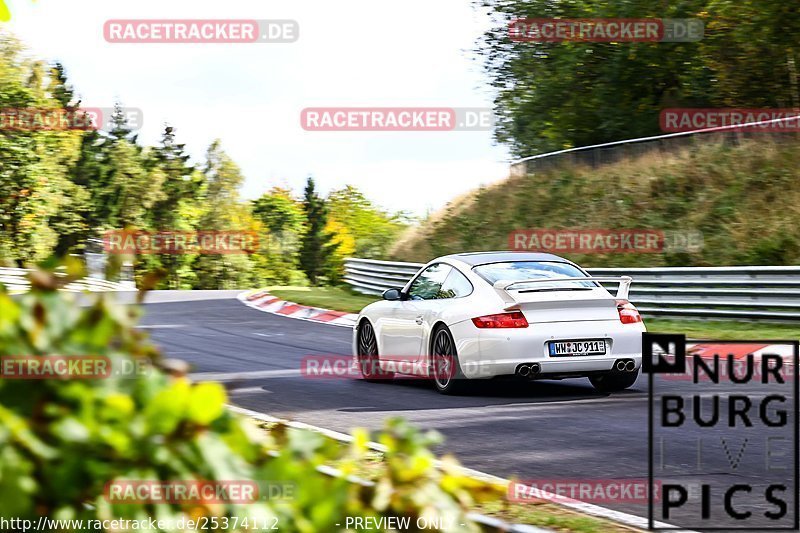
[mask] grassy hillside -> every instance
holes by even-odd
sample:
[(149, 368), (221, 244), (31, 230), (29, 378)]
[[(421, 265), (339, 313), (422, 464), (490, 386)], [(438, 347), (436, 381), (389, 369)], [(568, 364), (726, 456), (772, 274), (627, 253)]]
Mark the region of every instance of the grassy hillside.
[(564, 255), (585, 266), (654, 266), (777, 265), (800, 264), (800, 140), (777, 142), (760, 138), (735, 146), (724, 146), (718, 143), (698, 145), (673, 154), (653, 154), (596, 169), (572, 166), (544, 171), (523, 177), (516, 177), (461, 197), (405, 234), (390, 251), (390, 259), (422, 262), (447, 253), (509, 248), (507, 235), (515, 229), (542, 228), (574, 229), (579, 228), (639, 228), (702, 232), (704, 245), (700, 252), (663, 254), (635, 253)]

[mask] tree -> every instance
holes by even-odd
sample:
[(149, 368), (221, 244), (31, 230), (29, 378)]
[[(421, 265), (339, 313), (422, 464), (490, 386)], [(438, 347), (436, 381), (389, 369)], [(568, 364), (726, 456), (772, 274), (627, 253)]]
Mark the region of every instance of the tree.
[(50, 86), (49, 91), (53, 98), (59, 102), (64, 109), (73, 109), (79, 105), (80, 101), (74, 103), (74, 88), (69, 84), (64, 66), (59, 62), (55, 62), (50, 69)]
[(110, 128), (108, 134), (112, 141), (127, 140), (135, 145), (139, 134), (135, 134), (133, 128), (130, 127), (128, 118), (125, 110), (120, 102), (115, 102), (110, 120)]
[(165, 178), (161, 169), (157, 167), (148, 169), (145, 163), (148, 154), (142, 156), (136, 146), (125, 139), (120, 139), (110, 145), (108, 150), (109, 180), (98, 193), (98, 200), (103, 210), (108, 213), (108, 218), (105, 222), (112, 228), (119, 229), (129, 227), (146, 228), (150, 210), (158, 201), (165, 199), (161, 187)]
[(140, 229), (149, 227), (151, 209), (166, 198), (162, 189), (166, 176), (162, 169), (154, 163), (154, 151), (144, 149), (136, 143), (136, 138), (120, 103), (116, 103), (112, 115), (110, 132), (94, 130), (85, 133), (82, 140), (80, 157), (72, 169), (71, 176), (73, 183), (85, 187), (91, 194), (91, 208), (87, 216), (87, 224), (98, 232), (107, 229), (121, 229), (130, 225)]
[[(80, 221), (68, 216), (59, 218), (59, 214), (75, 210), (85, 198), (79, 188), (70, 183), (66, 171), (77, 159), (81, 133), (74, 131), (54, 131), (25, 127), (19, 129), (3, 127), (0, 131), (0, 263), (15, 263), (20, 266), (46, 257), (52, 253), (58, 242), (58, 231), (74, 231), (79, 229)], [(49, 80), (47, 69), (42, 62), (26, 59), (21, 55), (22, 48), (16, 40), (0, 34), (0, 107), (7, 109), (15, 108), (58, 111), (62, 103), (48, 95)]]
[[(244, 179), (239, 167), (221, 147), (221, 141), (217, 138), (209, 147), (206, 154), (206, 164), (203, 171), (204, 184), (199, 198), (205, 210), (199, 218), (198, 230), (213, 231), (253, 230), (253, 220), (246, 206), (240, 203), (238, 190)], [(246, 255), (230, 254), (214, 255), (204, 254), (198, 256), (193, 263), (193, 268), (197, 273), (198, 285), (194, 288), (211, 289), (237, 288), (252, 282), (252, 263)]]
[(305, 218), (302, 204), (293, 197), (290, 190), (279, 187), (274, 187), (252, 203), (252, 214), (262, 227), (260, 238), (263, 243), (259, 254), (255, 254), (250, 257), (255, 263), (255, 269), (261, 282), (268, 285), (290, 285), (301, 280), (303, 275), (297, 270), (297, 259), (300, 237), (304, 228)]
[(253, 202), (253, 215), (263, 223), (272, 235), (278, 240), (279, 250), (283, 248), (285, 236), (289, 234), (300, 234), (305, 218), (303, 207), (293, 198), (289, 190), (278, 187), (275, 187)]
[[(174, 128), (166, 125), (159, 146), (154, 148), (148, 164), (160, 170), (164, 175), (164, 181), (161, 189), (163, 194), (162, 198), (153, 205), (150, 223), (155, 230), (189, 230), (194, 229), (183, 216), (182, 203), (187, 202), (195, 202), (197, 193), (202, 185), (201, 175), (195, 174), (195, 167), (189, 163), (190, 156), (185, 153), (185, 145), (175, 142)], [(181, 287), (180, 272), (188, 266), (189, 260), (185, 255), (171, 254), (163, 254), (151, 260), (151, 267), (162, 268), (166, 272), (162, 286), (168, 289), (177, 289)]]
[(305, 273), (311, 283), (316, 284), (325, 273), (329, 271), (331, 257), (337, 246), (332, 243), (333, 235), (326, 231), (327, 217), (327, 210), (324, 200), (316, 193), (314, 179), (309, 176), (304, 192), (303, 208), (306, 216), (306, 229), (301, 241), (299, 257), (301, 270)]
[[(61, 208), (54, 216), (50, 217), (49, 224), (57, 235), (58, 240), (54, 250), (54, 255), (63, 256), (73, 251), (80, 251), (89, 235), (89, 227), (88, 214), (91, 208), (91, 195), (85, 183), (76, 183), (72, 178), (76, 158), (74, 157), (64, 166), (69, 169), (66, 176), (69, 181), (64, 180), (63, 189), (70, 201)], [(56, 62), (51, 66), (47, 86), (48, 93), (55, 99), (67, 115), (74, 113), (79, 108), (81, 101), (77, 98), (73, 87), (69, 82), (66, 70), (60, 62)], [(88, 132), (76, 131), (69, 134), (73, 138), (80, 137), (79, 144), (75, 145), (78, 151), (78, 160), (82, 151), (82, 147), (85, 139), (89, 136)]]
[(701, 60), (713, 74), (715, 79), (715, 105), (730, 107), (799, 107), (797, 64), (798, 40), (800, 33), (800, 15), (795, 5), (779, 1), (761, 0), (708, 0), (706, 7), (708, 14), (706, 36), (699, 44)]
[(355, 187), (348, 185), (341, 189), (331, 192), (327, 199), (329, 218), (344, 227), (348, 235), (354, 241), (352, 254), (358, 257), (367, 258), (382, 258), (392, 243), (407, 226), (403, 221), (404, 213), (389, 214), (375, 205), (360, 191)]
[[(101, 129), (56, 131), (44, 129), (0, 127), (0, 264), (24, 265), (51, 256), (81, 253), (90, 239), (100, 237), (107, 230), (254, 231), (269, 244), (251, 255), (139, 255), (134, 268), (139, 278), (151, 269), (166, 270), (167, 276), (159, 281), (159, 288), (238, 288), (266, 282), (295, 283), (304, 281), (297, 265), (301, 247), (308, 277), (315, 282), (336, 280), (344, 254), (379, 255), (395, 231), (395, 218), (376, 208), (356, 189), (348, 187), (331, 195), (331, 215), (310, 179), (305, 202), (293, 198), (290, 190), (274, 188), (252, 203), (240, 200), (238, 190), (244, 180), (240, 169), (215, 140), (209, 147), (203, 169), (193, 166), (183, 144), (177, 142), (172, 126), (165, 126), (160, 143), (155, 148), (141, 145), (121, 103), (116, 101), (111, 117), (103, 117)], [(17, 41), (0, 33), (0, 109), (27, 108), (52, 110), (53, 114), (80, 113), (80, 97), (61, 63), (49, 63), (28, 58)]]
[(238, 190), (244, 180), (243, 176), (239, 167), (221, 147), (221, 142), (218, 138), (212, 142), (206, 153), (206, 164), (204, 170), (205, 189), (203, 195), (203, 200), (207, 210), (201, 220), (202, 230), (218, 230), (229, 229), (240, 221), (244, 212), (243, 208), (239, 203), (239, 195)]
[[(658, 4), (645, 0), (608, 3), (583, 0), (556, 3), (551, 0), (482, 0), (497, 24), (484, 35), (477, 50), (485, 60), (485, 69), (496, 91), (496, 139), (509, 145), (516, 156), (527, 156), (547, 151), (658, 134), (660, 110), (670, 107), (787, 107), (797, 101), (796, 41), (800, 26), (800, 14), (791, 4), (766, 0), (693, 0)], [(508, 23), (516, 18), (698, 18), (706, 24), (704, 39), (698, 42), (649, 42), (635, 43), (562, 42), (546, 43), (510, 41)]]
[(99, 197), (102, 190), (108, 183), (111, 170), (108, 160), (108, 138), (96, 130), (86, 131), (82, 136), (79, 151), (79, 156), (75, 164), (70, 167), (69, 174), (72, 182), (88, 191), (90, 197), (89, 206), (82, 213), (88, 226), (93, 228), (103, 226), (108, 227), (109, 212), (107, 208), (99, 202)]
[(178, 207), (180, 202), (194, 196), (201, 185), (193, 179), (194, 166), (188, 163), (190, 156), (185, 153), (185, 145), (175, 142), (174, 129), (170, 126), (165, 126), (160, 145), (153, 150), (153, 161), (164, 174), (164, 181), (162, 186), (163, 198), (154, 204), (153, 208), (152, 223), (155, 228), (174, 228), (178, 222), (179, 212)]

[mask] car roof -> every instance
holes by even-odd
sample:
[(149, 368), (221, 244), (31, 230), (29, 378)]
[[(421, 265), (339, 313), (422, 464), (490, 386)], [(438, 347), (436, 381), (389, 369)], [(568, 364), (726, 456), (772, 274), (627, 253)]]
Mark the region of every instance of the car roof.
[(484, 252), (473, 252), (447, 255), (440, 259), (448, 258), (460, 261), (470, 266), (475, 266), (493, 263), (502, 262), (533, 261), (549, 261), (562, 262), (572, 264), (569, 260), (552, 254), (546, 253), (516, 252), (512, 251), (488, 251)]

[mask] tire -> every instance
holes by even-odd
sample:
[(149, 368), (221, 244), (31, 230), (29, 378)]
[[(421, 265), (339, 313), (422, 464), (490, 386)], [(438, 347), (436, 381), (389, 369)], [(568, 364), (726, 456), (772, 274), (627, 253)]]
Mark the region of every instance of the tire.
[(386, 381), (394, 378), (394, 373), (380, 368), (377, 341), (374, 330), (370, 322), (365, 320), (358, 329), (357, 346), (358, 364), (361, 375), (365, 381), (372, 382)]
[(597, 391), (605, 393), (618, 392), (626, 389), (632, 386), (636, 381), (639, 374), (639, 369), (635, 372), (625, 373), (610, 372), (605, 374), (589, 377), (591, 383)]
[(440, 394), (453, 395), (466, 393), (470, 388), (468, 381), (461, 370), (455, 345), (452, 335), (446, 326), (439, 326), (434, 331), (432, 336), (430, 369), (434, 385)]

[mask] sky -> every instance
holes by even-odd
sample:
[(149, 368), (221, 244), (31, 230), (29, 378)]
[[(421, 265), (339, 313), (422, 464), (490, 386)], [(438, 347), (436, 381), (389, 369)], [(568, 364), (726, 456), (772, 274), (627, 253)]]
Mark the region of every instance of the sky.
[[(492, 107), (493, 96), (479, 58), (471, 51), (489, 20), (472, 6), (472, 0), (410, 0), (393, 4), (364, 0), (227, 0), (218, 3), (211, 0), (6, 0), (13, 17), (6, 25), (20, 38), (33, 56), (63, 63), (84, 107), (110, 107), (115, 100), (142, 110), (144, 120), (139, 139), (145, 144), (156, 144), (167, 121), (198, 163), (215, 137), (239, 165), (245, 177), (241, 196), (253, 199), (277, 184), (301, 192), (307, 176), (312, 175), (323, 193), (351, 183), (386, 210), (405, 210), (419, 216), (442, 207), (460, 193), (507, 177), (509, 150), (493, 141), (491, 131), (374, 132), (304, 131), (300, 122), (301, 109), (312, 107)], [(299, 24), (299, 39), (293, 43), (179, 44), (109, 43), (103, 37), (103, 24), (110, 19), (160, 19), (292, 19)]]

